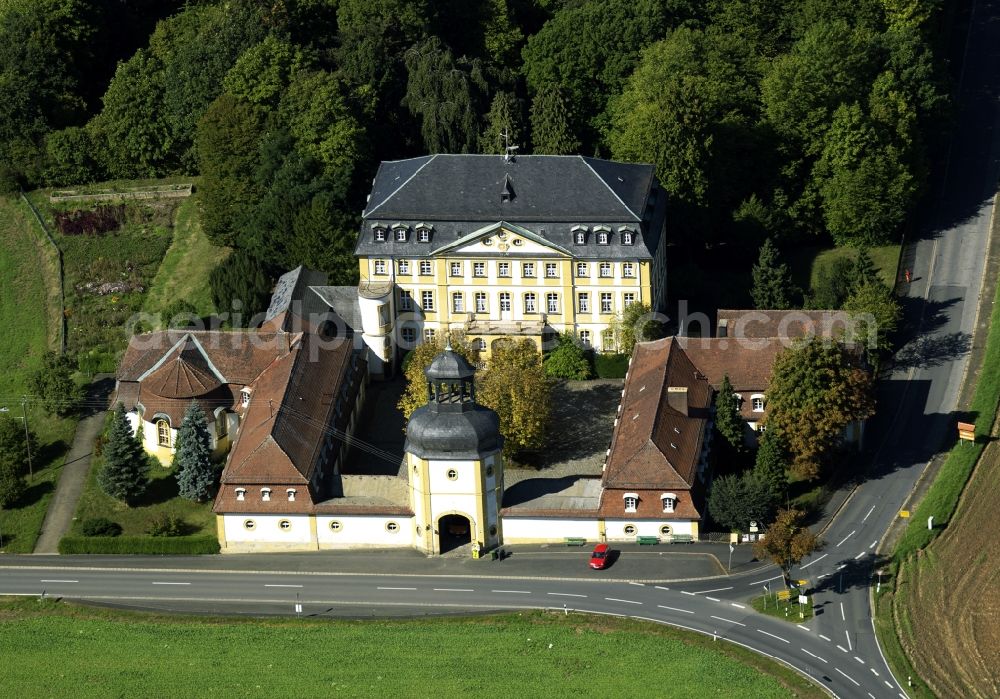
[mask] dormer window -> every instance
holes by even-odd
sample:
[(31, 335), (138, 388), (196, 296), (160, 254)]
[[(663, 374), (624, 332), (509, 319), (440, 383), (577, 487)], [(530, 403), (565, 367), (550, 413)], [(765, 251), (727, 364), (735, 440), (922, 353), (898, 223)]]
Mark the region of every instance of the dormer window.
[(625, 228), (627, 229), (620, 229), (621, 237), (621, 243), (624, 245), (634, 245), (634, 233), (632, 230)]
[(584, 245), (586, 241), (587, 228), (583, 226), (575, 226), (571, 229), (574, 237), (574, 241), (576, 245)]
[(246, 488), (235, 488), (236, 498), (237, 501), (245, 501)]
[(297, 492), (295, 488), (286, 488), (287, 497), (289, 502), (294, 502), (296, 493)]
[(270, 501), (272, 492), (271, 488), (261, 488), (261, 499), (266, 502)]
[(387, 236), (387, 229), (383, 226), (377, 225), (373, 227), (373, 238), (374, 242), (386, 242)]
[(639, 498), (636, 493), (626, 493), (623, 495), (624, 503), (624, 508), (626, 513), (633, 513), (637, 511), (637, 506)]
[(596, 234), (597, 244), (602, 245), (609, 245), (609, 232), (605, 231), (598, 231)]
[(403, 225), (397, 225), (393, 226), (394, 236), (395, 242), (407, 242), (409, 230), (407, 226)]
[(753, 394), (751, 397), (751, 406), (753, 412), (763, 412), (765, 408), (765, 396), (762, 394)]
[(241, 406), (244, 408), (248, 407), (250, 401), (251, 391), (248, 389), (242, 389), (240, 394), (241, 400)]
[(425, 224), (418, 224), (416, 228), (417, 236), (417, 241), (420, 243), (429, 243), (431, 239), (431, 235), (433, 230), (432, 226)]
[(677, 496), (673, 493), (665, 493), (661, 495), (661, 500), (663, 507), (663, 513), (674, 513), (677, 501)]

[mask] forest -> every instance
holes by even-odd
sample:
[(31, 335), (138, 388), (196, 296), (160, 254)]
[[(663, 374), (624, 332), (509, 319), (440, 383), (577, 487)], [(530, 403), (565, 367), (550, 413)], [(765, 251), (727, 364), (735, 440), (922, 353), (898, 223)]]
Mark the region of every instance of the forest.
[(335, 285), (355, 283), (354, 246), (367, 191), (379, 162), (435, 152), (502, 153), (506, 133), (524, 154), (577, 154), (652, 163), (670, 198), (670, 242), (679, 258), (718, 251), (749, 261), (769, 237), (783, 247), (814, 245), (868, 247), (896, 241), (927, 184), (931, 163), (949, 126), (950, 86), (943, 55), (953, 8), (935, 0), (159, 0), (0, 0), (0, 189), (8, 191), (113, 180), (197, 175), (202, 224), (213, 242), (236, 250), (213, 274), (242, 298), (264, 298), (275, 274), (301, 263), (325, 271)]

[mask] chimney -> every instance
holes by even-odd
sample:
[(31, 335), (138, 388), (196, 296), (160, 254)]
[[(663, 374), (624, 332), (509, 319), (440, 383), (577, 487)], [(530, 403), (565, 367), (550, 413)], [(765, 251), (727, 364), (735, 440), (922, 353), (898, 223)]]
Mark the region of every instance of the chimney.
[(717, 326), (717, 337), (722, 338), (728, 337), (728, 319), (719, 319)]
[(667, 402), (670, 407), (688, 417), (688, 387), (674, 387), (672, 386), (667, 388)]

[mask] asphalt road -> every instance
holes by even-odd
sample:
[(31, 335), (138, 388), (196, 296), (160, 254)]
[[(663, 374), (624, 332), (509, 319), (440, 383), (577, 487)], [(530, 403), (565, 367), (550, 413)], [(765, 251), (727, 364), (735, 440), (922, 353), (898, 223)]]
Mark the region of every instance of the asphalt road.
[(767, 583), (777, 583), (780, 575), (774, 566), (707, 580), (656, 584), (518, 574), (517, 565), (487, 575), (456, 573), (446, 566), (426, 574), (310, 572), (299, 557), (282, 572), (207, 569), (226, 564), (137, 559), (96, 560), (6, 557), (0, 576), (0, 594), (54, 596), (154, 609), (263, 614), (293, 614), (297, 602), (306, 616), (384, 616), (543, 608), (629, 616), (708, 633), (781, 660), (840, 697), (907, 697), (889, 671), (876, 642), (869, 607), (869, 588), (875, 581), (878, 545), (948, 431), (955, 428), (957, 399), (966, 370), (969, 341), (975, 327), (988, 241), (991, 206), (1000, 173), (1000, 100), (1000, 0), (975, 0), (958, 98), (959, 110), (948, 162), (932, 212), (906, 260), (913, 276), (905, 303), (911, 341), (898, 353), (896, 371), (879, 387), (880, 412), (870, 430), (870, 476), (860, 485), (824, 534), (826, 547), (801, 563), (792, 575), (810, 580), (817, 615), (806, 624), (794, 624), (756, 614), (745, 603)]

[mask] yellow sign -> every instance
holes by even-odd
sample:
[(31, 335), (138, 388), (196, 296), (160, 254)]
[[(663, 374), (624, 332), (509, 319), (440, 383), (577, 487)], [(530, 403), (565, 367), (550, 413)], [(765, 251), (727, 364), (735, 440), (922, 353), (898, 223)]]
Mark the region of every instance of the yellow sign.
[(777, 598), (780, 600), (788, 600), (791, 596), (791, 592), (788, 590), (782, 590), (777, 592)]
[(900, 517), (905, 518), (909, 518), (910, 516), (910, 511), (906, 510), (901, 510), (900, 513)]
[(966, 423), (960, 422), (957, 424), (959, 435), (959, 439), (962, 440), (976, 442), (975, 425), (971, 423)]

